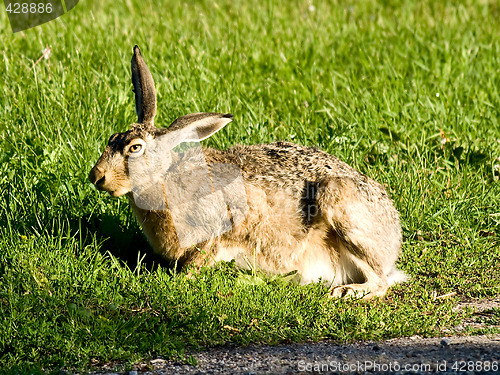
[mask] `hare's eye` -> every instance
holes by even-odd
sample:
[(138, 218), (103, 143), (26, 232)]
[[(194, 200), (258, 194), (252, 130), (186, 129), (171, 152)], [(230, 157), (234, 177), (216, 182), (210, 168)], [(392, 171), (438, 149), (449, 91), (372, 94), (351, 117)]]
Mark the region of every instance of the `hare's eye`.
[(140, 144), (135, 144), (131, 146), (130, 145), (129, 152), (134, 153), (140, 152), (142, 149), (142, 145)]

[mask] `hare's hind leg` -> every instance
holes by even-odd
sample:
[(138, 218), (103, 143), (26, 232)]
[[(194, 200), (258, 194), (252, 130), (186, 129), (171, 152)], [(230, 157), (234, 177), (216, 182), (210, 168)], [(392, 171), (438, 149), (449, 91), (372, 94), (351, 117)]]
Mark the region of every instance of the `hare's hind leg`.
[(357, 298), (369, 299), (373, 297), (381, 297), (385, 295), (389, 286), (387, 278), (383, 273), (376, 269), (365, 260), (353, 254), (348, 250), (346, 244), (341, 244), (340, 249), (347, 252), (341, 253), (339, 257), (339, 269), (343, 270), (344, 281), (343, 285), (333, 285), (330, 290), (329, 296), (334, 298), (339, 297), (347, 297), (351, 296)]
[(324, 218), (339, 237), (341, 246), (337, 249), (338, 253), (338, 261), (337, 268), (342, 275), (339, 282), (332, 286), (331, 296), (336, 297), (351, 296), (367, 298), (384, 296), (389, 286), (388, 277), (394, 271), (401, 244), (401, 230), (398, 214), (382, 186), (363, 176), (357, 177), (333, 177), (323, 185), (323, 189), (319, 191), (318, 202)]

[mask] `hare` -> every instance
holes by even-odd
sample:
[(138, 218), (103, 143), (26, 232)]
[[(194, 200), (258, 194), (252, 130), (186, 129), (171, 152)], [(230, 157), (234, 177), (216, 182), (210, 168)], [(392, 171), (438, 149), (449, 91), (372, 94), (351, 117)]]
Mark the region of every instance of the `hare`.
[(226, 150), (199, 147), (199, 141), (208, 138), (232, 121), (232, 114), (196, 113), (177, 118), (168, 128), (155, 128), (156, 96), (154, 81), (139, 48), (134, 46), (131, 67), (138, 121), (128, 131), (112, 135), (104, 151), (88, 177), (98, 190), (106, 191), (113, 197), (126, 195), (140, 224), (154, 251), (182, 266), (188, 263), (198, 266), (233, 260), (241, 267), (254, 267), (275, 274), (297, 271), (302, 283), (321, 281), (329, 285), (331, 297), (352, 296), (366, 298), (384, 296), (391, 284), (405, 280), (405, 275), (394, 266), (400, 252), (402, 237), (399, 215), (384, 187), (335, 157), (318, 149), (284, 142), (246, 146), (238, 145)]

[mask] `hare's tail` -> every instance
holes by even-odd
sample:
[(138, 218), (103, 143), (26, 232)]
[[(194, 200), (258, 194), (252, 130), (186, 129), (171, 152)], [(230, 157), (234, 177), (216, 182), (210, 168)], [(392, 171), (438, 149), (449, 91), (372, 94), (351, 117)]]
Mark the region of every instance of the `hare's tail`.
[(402, 271), (394, 267), (391, 271), (387, 276), (387, 281), (390, 286), (397, 283), (401, 283), (407, 281), (410, 277)]

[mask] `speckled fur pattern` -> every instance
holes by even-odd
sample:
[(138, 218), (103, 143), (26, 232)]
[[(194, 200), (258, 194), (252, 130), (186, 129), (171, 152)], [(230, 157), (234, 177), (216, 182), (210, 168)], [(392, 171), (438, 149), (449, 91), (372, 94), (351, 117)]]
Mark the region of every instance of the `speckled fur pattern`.
[[(128, 171), (128, 159), (132, 145), (137, 144), (147, 152), (148, 143), (160, 136), (168, 136), (172, 132), (193, 127), (203, 140), (228, 124), (233, 116), (214, 113), (191, 114), (180, 118), (167, 128), (159, 129), (153, 125), (156, 108), (156, 100), (152, 76), (142, 58), (139, 49), (135, 47), (132, 62), (132, 70), (139, 123), (131, 125), (131, 130), (112, 136), (105, 150), (88, 177), (99, 190), (107, 191), (113, 196), (126, 195), (154, 251), (179, 264), (211, 265), (218, 261), (235, 260), (239, 267), (255, 267), (269, 273), (286, 273), (296, 270), (304, 284), (321, 280), (330, 286), (330, 295), (334, 297), (352, 296), (367, 298), (384, 295), (391, 284), (405, 279), (404, 274), (396, 269), (395, 264), (400, 252), (402, 238), (399, 216), (384, 187), (335, 157), (318, 149), (284, 142), (246, 146), (238, 145), (226, 150), (205, 148), (203, 152), (208, 167), (224, 164), (236, 165), (241, 171), (248, 208), (244, 220), (227, 232), (190, 247), (180, 247), (169, 209), (155, 211), (141, 208), (135, 202)], [(180, 166), (187, 168), (193, 156), (188, 151), (169, 161), (169, 171)], [(192, 214), (204, 215), (208, 213), (200, 211)]]

